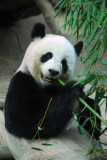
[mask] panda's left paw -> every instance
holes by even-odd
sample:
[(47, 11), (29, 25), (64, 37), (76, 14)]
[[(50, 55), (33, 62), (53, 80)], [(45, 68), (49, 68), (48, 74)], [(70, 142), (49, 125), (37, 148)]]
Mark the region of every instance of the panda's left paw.
[(66, 87), (68, 87), (72, 89), (72, 90), (75, 89), (80, 90), (78, 91), (83, 91), (84, 87), (82, 84), (80, 84), (74, 85), (78, 82), (73, 80), (69, 82), (66, 84)]
[(78, 82), (77, 81), (71, 81), (65, 85), (63, 91), (65, 94), (66, 94), (71, 98), (77, 99), (79, 96), (83, 96), (84, 92), (83, 91), (84, 86), (80, 84), (76, 85), (74, 84)]

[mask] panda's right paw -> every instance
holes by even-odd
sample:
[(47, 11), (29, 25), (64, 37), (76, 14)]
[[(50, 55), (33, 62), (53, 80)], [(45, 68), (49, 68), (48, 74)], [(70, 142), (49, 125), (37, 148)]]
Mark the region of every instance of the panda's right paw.
[(71, 81), (65, 85), (63, 92), (66, 96), (67, 94), (70, 100), (70, 97), (72, 100), (72, 98), (76, 99), (80, 97), (83, 97), (84, 94), (83, 90), (84, 86), (80, 84), (76, 85), (74, 84), (78, 82), (76, 81)]
[(69, 88), (71, 91), (72, 89), (72, 91), (77, 89), (78, 91), (83, 92), (84, 86), (81, 84), (74, 85), (78, 82), (73, 80), (69, 82), (65, 85), (65, 88)]

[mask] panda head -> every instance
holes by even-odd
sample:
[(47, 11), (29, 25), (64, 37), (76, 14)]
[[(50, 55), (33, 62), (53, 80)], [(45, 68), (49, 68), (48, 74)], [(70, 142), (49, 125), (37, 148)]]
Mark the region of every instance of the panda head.
[(49, 34), (45, 34), (45, 27), (43, 24), (39, 23), (36, 23), (31, 33), (32, 41), (28, 47), (24, 58), (20, 68), (18, 69), (27, 74), (29, 74), (30, 73), (36, 81), (36, 82), (42, 86), (46, 86), (56, 84), (58, 78), (60, 78), (63, 82), (67, 83), (69, 81), (73, 78), (74, 70), (75, 72), (76, 60), (77, 56), (79, 56), (83, 46), (83, 42), (80, 42), (73, 46), (65, 37), (58, 35)]

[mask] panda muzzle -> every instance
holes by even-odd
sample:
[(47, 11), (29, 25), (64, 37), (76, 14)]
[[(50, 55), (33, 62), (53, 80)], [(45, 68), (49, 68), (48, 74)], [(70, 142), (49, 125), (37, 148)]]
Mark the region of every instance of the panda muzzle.
[(48, 77), (47, 77), (42, 74), (42, 79), (45, 81), (51, 82), (55, 79)]

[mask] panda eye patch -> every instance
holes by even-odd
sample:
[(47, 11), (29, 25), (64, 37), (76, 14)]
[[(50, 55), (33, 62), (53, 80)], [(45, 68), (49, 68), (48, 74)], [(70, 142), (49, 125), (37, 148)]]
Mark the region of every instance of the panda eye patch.
[(68, 68), (67, 64), (67, 60), (65, 59), (63, 59), (61, 63), (62, 63), (63, 71), (65, 74), (67, 72)]
[(45, 63), (46, 62), (53, 57), (52, 53), (50, 52), (47, 53), (43, 55), (42, 54), (41, 61), (43, 63)]

